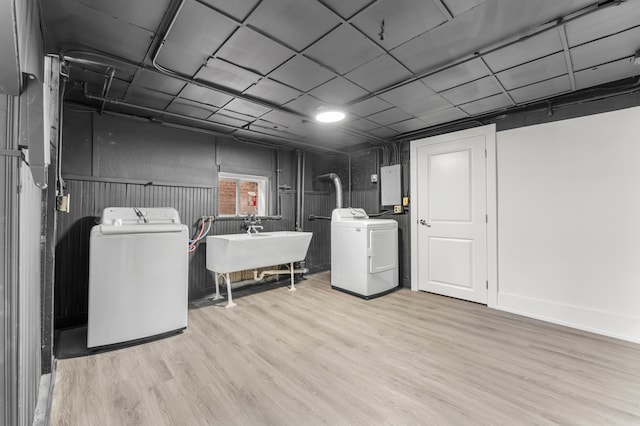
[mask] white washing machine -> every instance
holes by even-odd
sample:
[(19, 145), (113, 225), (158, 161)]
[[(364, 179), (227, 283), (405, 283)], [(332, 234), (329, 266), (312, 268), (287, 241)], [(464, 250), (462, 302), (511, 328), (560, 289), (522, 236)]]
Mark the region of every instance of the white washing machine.
[(397, 288), (399, 280), (398, 265), (398, 235), (397, 222), (390, 219), (370, 219), (366, 212), (360, 208), (343, 208), (333, 210), (331, 226), (331, 282), (332, 288), (344, 291), (367, 299), (383, 295)]
[(89, 294), (87, 344), (89, 348), (133, 341), (184, 329), (187, 325), (188, 291), (188, 227), (181, 224), (178, 212), (172, 208), (118, 208), (106, 208), (102, 214), (100, 224), (93, 227), (90, 236)]

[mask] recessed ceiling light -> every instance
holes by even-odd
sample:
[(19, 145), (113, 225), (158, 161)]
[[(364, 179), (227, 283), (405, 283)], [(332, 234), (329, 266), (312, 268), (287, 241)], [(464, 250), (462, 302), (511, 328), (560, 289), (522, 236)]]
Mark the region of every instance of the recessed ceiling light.
[(340, 121), (345, 118), (345, 113), (341, 111), (337, 110), (324, 110), (316, 114), (316, 120), (320, 122), (327, 123), (331, 123)]

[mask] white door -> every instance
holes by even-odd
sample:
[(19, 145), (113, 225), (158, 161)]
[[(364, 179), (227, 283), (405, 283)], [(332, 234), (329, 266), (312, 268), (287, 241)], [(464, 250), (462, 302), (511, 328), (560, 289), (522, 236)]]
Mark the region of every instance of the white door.
[(412, 262), (417, 264), (412, 269), (417, 275), (417, 289), (480, 303), (487, 304), (487, 197), (486, 160), (486, 134), (468, 135), (469, 131), (453, 134), (438, 137), (439, 144), (429, 140), (412, 142), (412, 194), (416, 208), (412, 213), (412, 238), (417, 239), (413, 245)]

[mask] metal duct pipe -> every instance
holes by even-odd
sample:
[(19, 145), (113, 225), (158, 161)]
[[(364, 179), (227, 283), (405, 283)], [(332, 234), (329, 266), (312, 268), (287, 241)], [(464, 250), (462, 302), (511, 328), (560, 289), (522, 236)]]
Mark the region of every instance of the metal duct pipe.
[(297, 163), (296, 172), (296, 208), (295, 231), (302, 231), (303, 228), (302, 223), (302, 205), (303, 201), (302, 184), (303, 179), (302, 172), (302, 150), (295, 150)]
[(318, 176), (318, 180), (328, 180), (333, 181), (335, 187), (336, 195), (336, 208), (343, 208), (343, 199), (341, 179), (337, 174), (333, 173)]

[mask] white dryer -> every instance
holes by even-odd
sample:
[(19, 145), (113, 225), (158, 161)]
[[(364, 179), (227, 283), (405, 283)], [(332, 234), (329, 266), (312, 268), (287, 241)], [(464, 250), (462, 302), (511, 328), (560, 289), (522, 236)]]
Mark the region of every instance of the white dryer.
[(103, 210), (100, 224), (93, 227), (90, 234), (89, 273), (89, 293), (87, 346), (90, 348), (134, 341), (184, 329), (187, 325), (188, 291), (188, 227), (180, 222), (178, 211), (172, 208), (128, 208), (116, 207)]
[(332, 288), (344, 291), (367, 299), (383, 295), (397, 288), (399, 280), (398, 267), (398, 235), (397, 222), (390, 219), (370, 219), (366, 212), (360, 208), (343, 208), (333, 210), (331, 228), (331, 282)]

